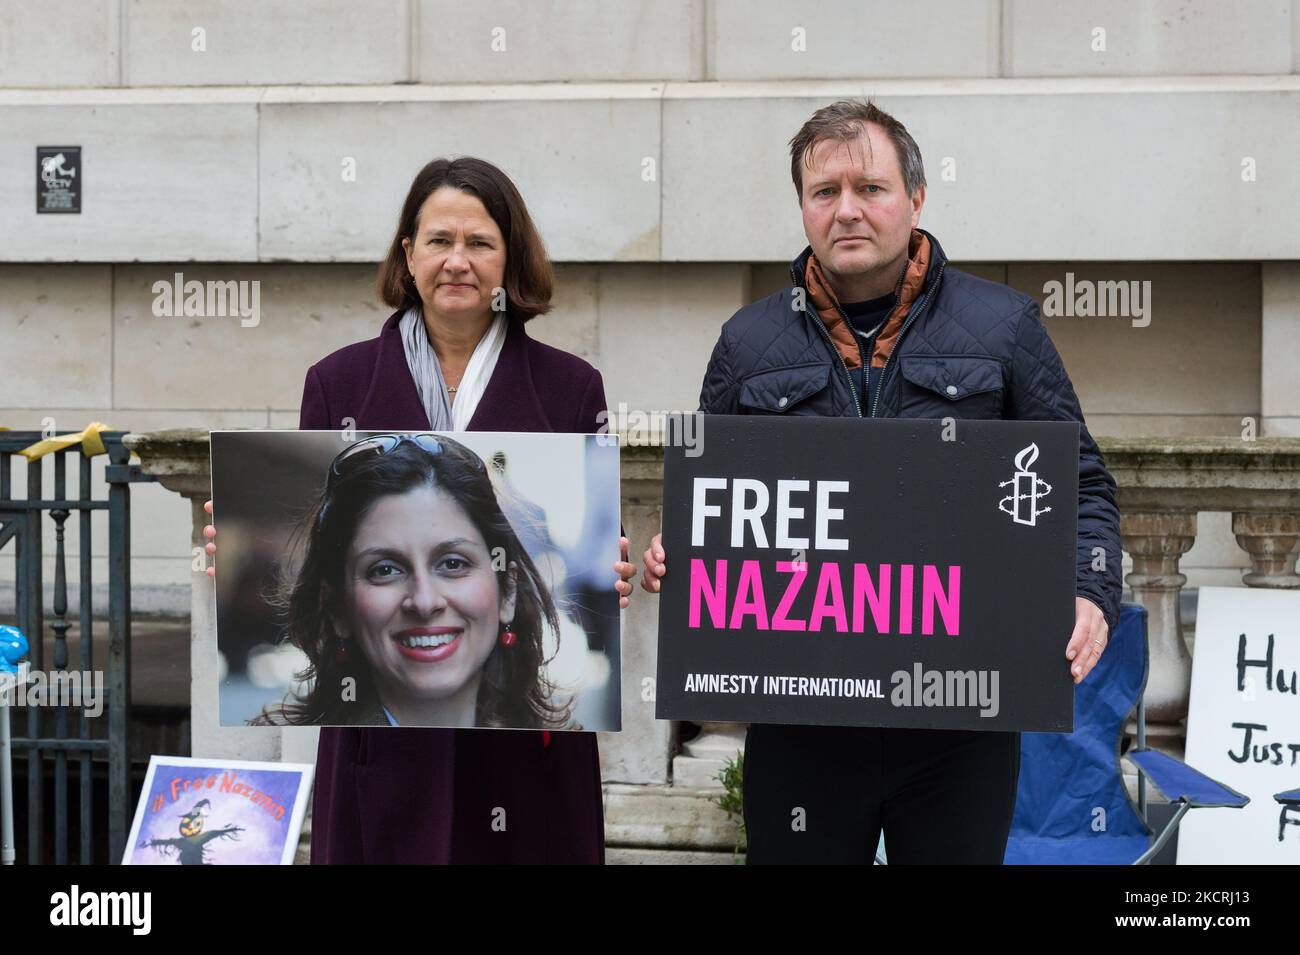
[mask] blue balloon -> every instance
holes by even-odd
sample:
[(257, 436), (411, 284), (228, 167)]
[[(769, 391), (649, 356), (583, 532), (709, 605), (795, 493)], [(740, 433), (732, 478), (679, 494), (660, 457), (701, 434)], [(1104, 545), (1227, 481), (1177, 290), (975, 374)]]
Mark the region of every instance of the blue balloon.
[(15, 673), (19, 671), (18, 662), (27, 655), (29, 648), (28, 641), (22, 632), (15, 627), (0, 624), (0, 672)]

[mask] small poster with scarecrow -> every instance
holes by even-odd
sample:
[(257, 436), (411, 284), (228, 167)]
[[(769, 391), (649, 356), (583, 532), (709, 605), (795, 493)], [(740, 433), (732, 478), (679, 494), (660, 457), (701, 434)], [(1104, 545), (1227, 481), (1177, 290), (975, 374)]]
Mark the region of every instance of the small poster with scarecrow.
[(292, 864), (304, 818), (314, 770), (313, 765), (161, 756), (153, 755), (150, 763), (123, 860), (124, 865), (257, 865)]

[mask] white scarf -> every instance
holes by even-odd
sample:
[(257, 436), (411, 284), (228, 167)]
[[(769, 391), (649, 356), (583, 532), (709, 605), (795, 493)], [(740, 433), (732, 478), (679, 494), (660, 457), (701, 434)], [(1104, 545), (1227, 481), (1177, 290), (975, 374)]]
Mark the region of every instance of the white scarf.
[(475, 347), (456, 392), (454, 401), (450, 400), (438, 358), (429, 340), (420, 306), (413, 306), (400, 318), (399, 325), (407, 363), (433, 431), (462, 431), (466, 429), (489, 382), (506, 338), (508, 323), (505, 312), (497, 312), (490, 327)]

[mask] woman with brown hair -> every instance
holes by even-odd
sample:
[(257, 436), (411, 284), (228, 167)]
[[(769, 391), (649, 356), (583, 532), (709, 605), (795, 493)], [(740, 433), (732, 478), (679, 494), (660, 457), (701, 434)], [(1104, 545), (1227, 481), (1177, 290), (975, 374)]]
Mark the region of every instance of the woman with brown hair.
[[(300, 429), (382, 431), (444, 431), (448, 430), (598, 432), (607, 406), (600, 374), (582, 359), (536, 341), (526, 334), (523, 323), (549, 311), (553, 277), (544, 247), (516, 187), (500, 169), (478, 158), (437, 159), (420, 170), (409, 189), (378, 283), (382, 299), (395, 309), (377, 338), (344, 347), (316, 363), (307, 372), (300, 416)], [(320, 732), (312, 822), (312, 863), (604, 862), (602, 799), (596, 737), (591, 733), (505, 730), (323, 727)], [(627, 540), (622, 537), (612, 581), (625, 608), (635, 567), (627, 561)]]

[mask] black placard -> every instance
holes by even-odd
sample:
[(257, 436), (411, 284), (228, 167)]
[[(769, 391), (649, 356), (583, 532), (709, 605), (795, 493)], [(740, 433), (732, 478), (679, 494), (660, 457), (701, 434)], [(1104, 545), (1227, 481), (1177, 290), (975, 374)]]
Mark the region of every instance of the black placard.
[[(705, 416), (698, 448), (666, 447), (663, 528), (667, 569), (661, 592), (656, 717), (673, 719), (991, 730), (1072, 731), (1072, 683), (1064, 654), (1074, 623), (1079, 426), (1072, 422), (818, 419), (769, 416)], [(733, 521), (746, 507), (757, 511), (765, 493), (768, 506), (759, 518)], [(784, 512), (789, 517), (783, 536), (777, 520)]]
[(36, 150), (36, 184), (37, 214), (80, 214), (83, 184), (81, 146), (38, 146)]

